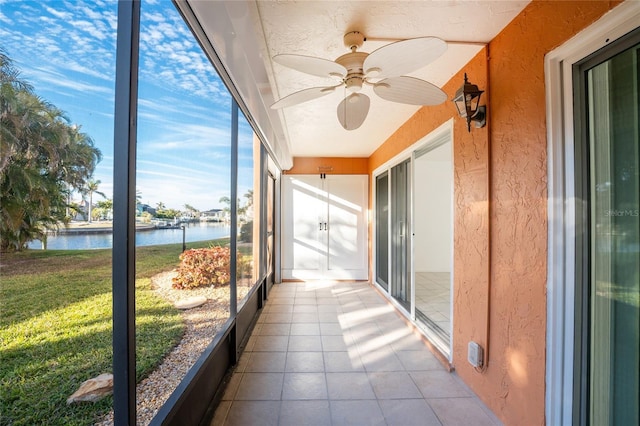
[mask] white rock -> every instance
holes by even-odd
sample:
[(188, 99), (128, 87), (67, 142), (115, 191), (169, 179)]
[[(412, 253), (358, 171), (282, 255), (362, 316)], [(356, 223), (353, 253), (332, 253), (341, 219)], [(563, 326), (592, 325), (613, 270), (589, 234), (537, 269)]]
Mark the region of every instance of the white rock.
[(96, 402), (113, 392), (113, 375), (110, 373), (105, 373), (82, 383), (76, 392), (73, 393), (67, 400), (67, 404), (71, 404), (77, 402)]
[(207, 302), (207, 298), (203, 296), (195, 296), (190, 298), (178, 301), (173, 305), (178, 309), (185, 310), (190, 309), (201, 306)]

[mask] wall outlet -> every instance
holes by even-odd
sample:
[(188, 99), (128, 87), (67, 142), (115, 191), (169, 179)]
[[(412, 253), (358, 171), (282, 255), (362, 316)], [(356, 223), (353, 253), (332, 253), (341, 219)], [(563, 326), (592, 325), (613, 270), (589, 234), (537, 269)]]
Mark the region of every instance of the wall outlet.
[(483, 349), (478, 343), (471, 341), (468, 345), (468, 362), (476, 368), (480, 368), (483, 366), (484, 358)]

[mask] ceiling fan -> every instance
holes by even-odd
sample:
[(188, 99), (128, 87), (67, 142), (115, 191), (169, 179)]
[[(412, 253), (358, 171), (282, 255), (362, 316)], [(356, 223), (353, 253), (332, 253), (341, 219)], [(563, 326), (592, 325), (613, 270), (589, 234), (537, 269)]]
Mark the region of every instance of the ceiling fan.
[(363, 85), (372, 86), (374, 92), (383, 99), (394, 102), (415, 105), (438, 105), (448, 98), (440, 88), (424, 80), (404, 75), (425, 66), (447, 51), (447, 42), (435, 37), (423, 37), (394, 42), (369, 53), (357, 51), (367, 39), (359, 31), (351, 31), (344, 35), (344, 45), (352, 51), (339, 57), (334, 61), (316, 57), (291, 54), (276, 55), (273, 60), (280, 64), (304, 73), (322, 77), (331, 77), (340, 80), (337, 84), (324, 87), (314, 87), (295, 92), (275, 102), (270, 108), (278, 109), (300, 104), (332, 93), (336, 88), (344, 86), (347, 93), (336, 109), (339, 123), (347, 130), (354, 130), (360, 127), (366, 118), (370, 105), (370, 98), (361, 92)]

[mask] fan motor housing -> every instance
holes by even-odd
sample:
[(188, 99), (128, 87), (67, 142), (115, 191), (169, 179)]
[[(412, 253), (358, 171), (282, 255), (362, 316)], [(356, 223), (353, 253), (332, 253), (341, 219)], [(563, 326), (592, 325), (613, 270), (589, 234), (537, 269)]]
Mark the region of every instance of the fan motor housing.
[(345, 67), (348, 71), (348, 75), (353, 74), (363, 74), (363, 65), (364, 61), (369, 54), (365, 52), (352, 52), (341, 56), (334, 61)]
[(358, 31), (352, 31), (345, 34), (343, 38), (344, 44), (346, 47), (353, 51), (358, 48), (362, 46), (365, 40), (364, 34)]
[(346, 87), (350, 92), (359, 92), (362, 88), (364, 80), (363, 63), (369, 53), (361, 52), (355, 52), (355, 51), (341, 56), (334, 61), (347, 69), (347, 75), (343, 80)]

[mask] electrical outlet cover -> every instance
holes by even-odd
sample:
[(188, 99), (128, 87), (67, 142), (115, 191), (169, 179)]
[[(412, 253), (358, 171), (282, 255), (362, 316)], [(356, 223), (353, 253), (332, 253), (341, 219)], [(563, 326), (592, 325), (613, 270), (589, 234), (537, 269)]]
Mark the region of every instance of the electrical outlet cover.
[(468, 345), (468, 360), (470, 364), (476, 368), (482, 367), (483, 363), (483, 349), (478, 343), (471, 341)]

